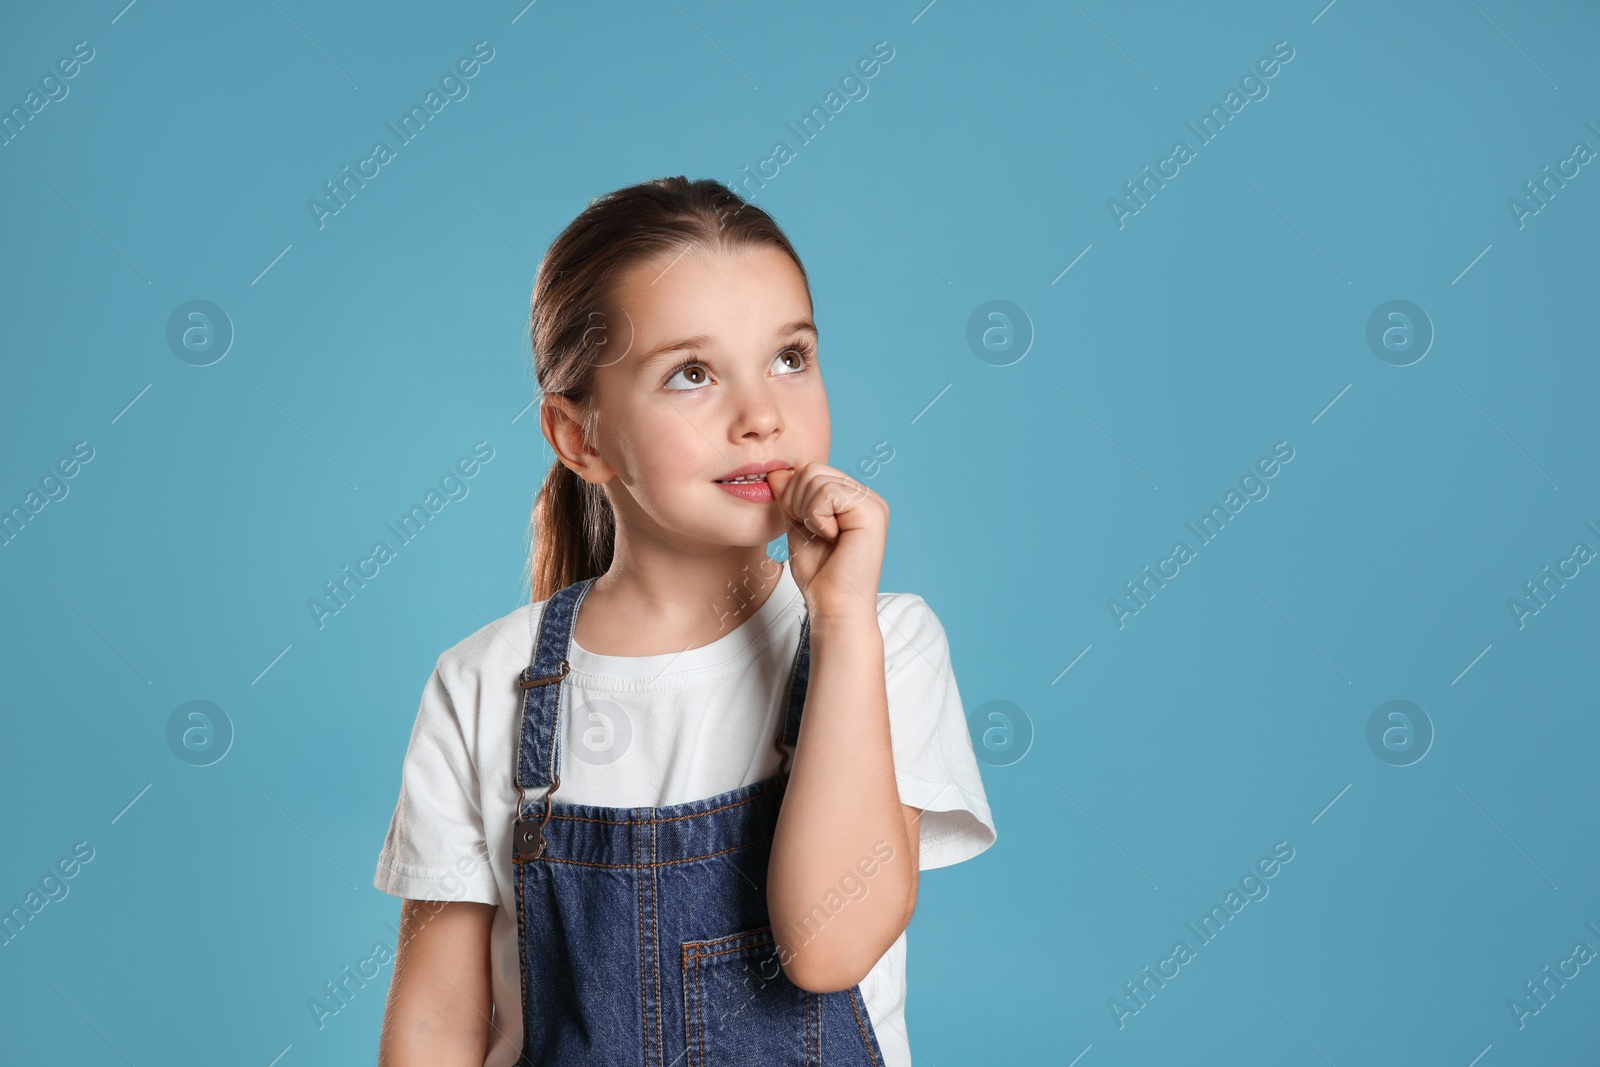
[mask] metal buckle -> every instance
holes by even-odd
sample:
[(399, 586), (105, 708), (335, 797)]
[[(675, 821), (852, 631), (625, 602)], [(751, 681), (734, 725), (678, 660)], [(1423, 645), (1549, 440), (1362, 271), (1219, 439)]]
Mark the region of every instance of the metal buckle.
[[(519, 816), (514, 824), (513, 845), (513, 859), (518, 865), (540, 859), (547, 851), (548, 841), (544, 831), (551, 817), (553, 808), (551, 799), (559, 786), (559, 775), (556, 775), (551, 786), (546, 794), (542, 816), (537, 817), (525, 817), (520, 814), (523, 802), (519, 800)], [(518, 783), (519, 797), (526, 796), (523, 787)]]
[[(544, 831), (552, 813), (552, 799), (559, 785), (559, 774), (555, 774), (545, 797), (543, 815), (537, 819), (521, 815), (526, 803), (525, 789), (519, 780), (515, 782), (519, 793), (518, 816), (514, 824), (513, 843), (513, 861), (519, 865), (541, 858), (547, 850), (548, 841)], [(524, 690), (560, 682), (570, 672), (569, 660), (562, 658), (556, 674), (546, 677), (531, 677), (532, 665), (519, 674), (517, 685)]]
[(570, 669), (568, 661), (563, 658), (555, 675), (541, 678), (534, 678), (530, 676), (531, 666), (523, 671), (518, 678), (518, 686), (524, 690), (560, 682), (568, 673)]

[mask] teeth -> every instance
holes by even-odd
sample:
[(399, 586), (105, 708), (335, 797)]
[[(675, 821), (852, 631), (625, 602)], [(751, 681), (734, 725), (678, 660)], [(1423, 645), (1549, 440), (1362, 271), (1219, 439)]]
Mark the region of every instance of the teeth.
[(766, 481), (766, 477), (763, 473), (762, 475), (753, 475), (741, 476), (736, 478), (723, 480), (726, 483), (741, 483), (762, 481)]

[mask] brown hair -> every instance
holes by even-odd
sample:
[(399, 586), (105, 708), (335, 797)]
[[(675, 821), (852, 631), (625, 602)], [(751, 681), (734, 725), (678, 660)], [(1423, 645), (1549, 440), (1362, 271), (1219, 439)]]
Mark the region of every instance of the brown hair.
[[(562, 396), (579, 407), (586, 439), (599, 429), (599, 412), (593, 401), (595, 368), (606, 351), (605, 324), (614, 305), (612, 283), (626, 268), (662, 255), (677, 255), (696, 248), (719, 252), (760, 245), (776, 246), (793, 260), (809, 293), (809, 282), (798, 255), (772, 216), (715, 180), (678, 176), (649, 180), (596, 198), (553, 240), (538, 269), (531, 300), (530, 334), (535, 375), (542, 396)], [(603, 488), (580, 477), (557, 458), (547, 475), (532, 509), (529, 570), (531, 602), (540, 602), (574, 582), (602, 574), (610, 567), (615, 540), (615, 515)]]

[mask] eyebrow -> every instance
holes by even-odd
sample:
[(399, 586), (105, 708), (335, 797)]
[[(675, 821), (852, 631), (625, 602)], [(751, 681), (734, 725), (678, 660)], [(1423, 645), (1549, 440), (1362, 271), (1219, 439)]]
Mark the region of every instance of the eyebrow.
[[(641, 371), (646, 370), (670, 354), (681, 351), (693, 351), (710, 347), (712, 340), (706, 333), (662, 342), (652, 347), (640, 356), (635, 367)], [(798, 332), (809, 332), (814, 339), (820, 340), (819, 331), (811, 319), (799, 319), (785, 324), (774, 333), (774, 337), (782, 337)]]

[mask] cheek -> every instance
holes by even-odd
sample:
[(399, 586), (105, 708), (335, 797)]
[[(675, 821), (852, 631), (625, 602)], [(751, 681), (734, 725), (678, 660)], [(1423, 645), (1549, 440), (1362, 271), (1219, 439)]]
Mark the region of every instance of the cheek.
[(668, 485), (698, 478), (705, 470), (716, 467), (714, 459), (706, 454), (711, 448), (706, 434), (696, 427), (693, 411), (662, 406), (634, 421), (617, 436), (621, 468), (640, 490), (647, 492), (652, 485)]
[(822, 390), (817, 389), (800, 398), (795, 408), (794, 430), (797, 436), (802, 436), (820, 455), (827, 456), (831, 439), (831, 420), (827, 396)]

